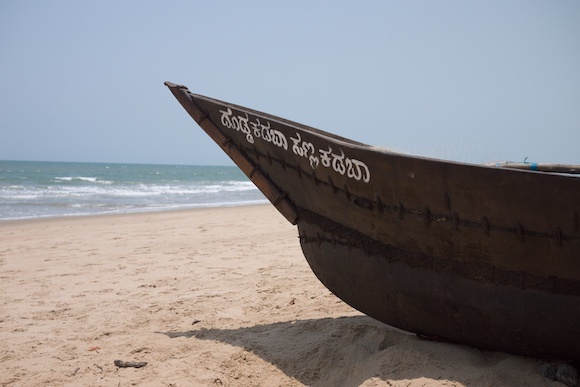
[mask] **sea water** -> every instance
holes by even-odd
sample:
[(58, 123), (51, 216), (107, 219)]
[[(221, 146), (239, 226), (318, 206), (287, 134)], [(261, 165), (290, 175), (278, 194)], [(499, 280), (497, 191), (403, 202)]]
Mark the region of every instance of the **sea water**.
[(229, 166), (144, 165), (134, 164), (78, 163), (10, 161), (0, 161), (0, 220), (82, 215), (140, 212), (206, 207), (227, 206), (266, 203), (267, 201), (261, 193), (237, 167)]

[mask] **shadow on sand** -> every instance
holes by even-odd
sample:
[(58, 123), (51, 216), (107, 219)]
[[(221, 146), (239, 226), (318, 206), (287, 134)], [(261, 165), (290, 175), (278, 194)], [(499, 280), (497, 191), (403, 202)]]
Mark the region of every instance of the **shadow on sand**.
[[(504, 375), (488, 375), (491, 363), (509, 362), (501, 367), (522, 367), (529, 371), (526, 359), (502, 354), (492, 354), (462, 346), (424, 341), (413, 335), (385, 325), (365, 316), (348, 317), (290, 321), (232, 329), (213, 329), (203, 328), (182, 332), (159, 332), (171, 338), (183, 337), (217, 341), (243, 348), (275, 366), (287, 375), (306, 385), (321, 386), (357, 386), (370, 379), (379, 380), (407, 380), (420, 378), (455, 381), (464, 384), (483, 382), (498, 385), (508, 382), (511, 378)], [(532, 372), (535, 365), (530, 364)]]

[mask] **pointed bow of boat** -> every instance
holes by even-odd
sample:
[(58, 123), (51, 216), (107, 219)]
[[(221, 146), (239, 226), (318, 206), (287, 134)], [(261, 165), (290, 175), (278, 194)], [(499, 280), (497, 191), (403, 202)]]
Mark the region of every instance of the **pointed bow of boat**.
[(209, 119), (209, 112), (197, 104), (186, 86), (181, 85), (170, 82), (165, 82), (165, 84), (171, 91), (176, 98), (189, 114), (198, 124), (222, 149), (257, 187), (288, 221), (293, 224), (296, 224), (298, 215), (295, 207), (287, 198), (287, 193), (282, 191), (260, 168), (256, 163), (247, 157), (243, 150), (227, 136)]

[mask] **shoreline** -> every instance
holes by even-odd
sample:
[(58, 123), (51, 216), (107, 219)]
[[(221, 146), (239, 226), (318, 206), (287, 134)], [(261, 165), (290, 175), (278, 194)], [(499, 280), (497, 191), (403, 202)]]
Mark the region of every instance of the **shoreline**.
[(211, 209), (225, 209), (243, 207), (249, 207), (272, 206), (270, 202), (263, 203), (253, 203), (229, 205), (219, 205), (213, 206), (211, 205), (194, 207), (170, 209), (165, 209), (142, 211), (138, 211), (105, 213), (83, 214), (57, 215), (52, 216), (52, 215), (47, 216), (24, 218), (0, 219), (0, 228), (4, 223), (29, 222), (33, 222), (46, 220), (47, 221), (51, 221), (66, 220), (80, 218), (92, 218), (126, 216), (137, 216), (151, 214), (183, 212), (192, 212)]
[[(450, 344), (425, 341), (361, 314), (334, 296), (316, 279), (301, 251), (297, 230), (270, 204), (233, 207), (198, 208), (172, 211), (97, 215), (0, 222), (0, 385), (53, 385), (76, 386), (115, 385), (311, 386), (401, 386), (522, 385), (559, 385), (536, 374), (537, 360)], [(143, 368), (118, 368), (113, 361), (148, 362)]]

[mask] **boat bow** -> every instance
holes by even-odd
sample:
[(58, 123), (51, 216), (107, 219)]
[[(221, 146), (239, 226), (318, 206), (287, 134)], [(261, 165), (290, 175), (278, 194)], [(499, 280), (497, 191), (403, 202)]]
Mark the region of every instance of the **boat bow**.
[(191, 93), (186, 87), (167, 82), (167, 86), (189, 114), (257, 186), (288, 221), (298, 226), (300, 242), (307, 261), (321, 282), (340, 298), (362, 312), (381, 321), (416, 333), (483, 348), (536, 356), (580, 361), (580, 178), (566, 175), (465, 164), (397, 154), (251, 109)]

